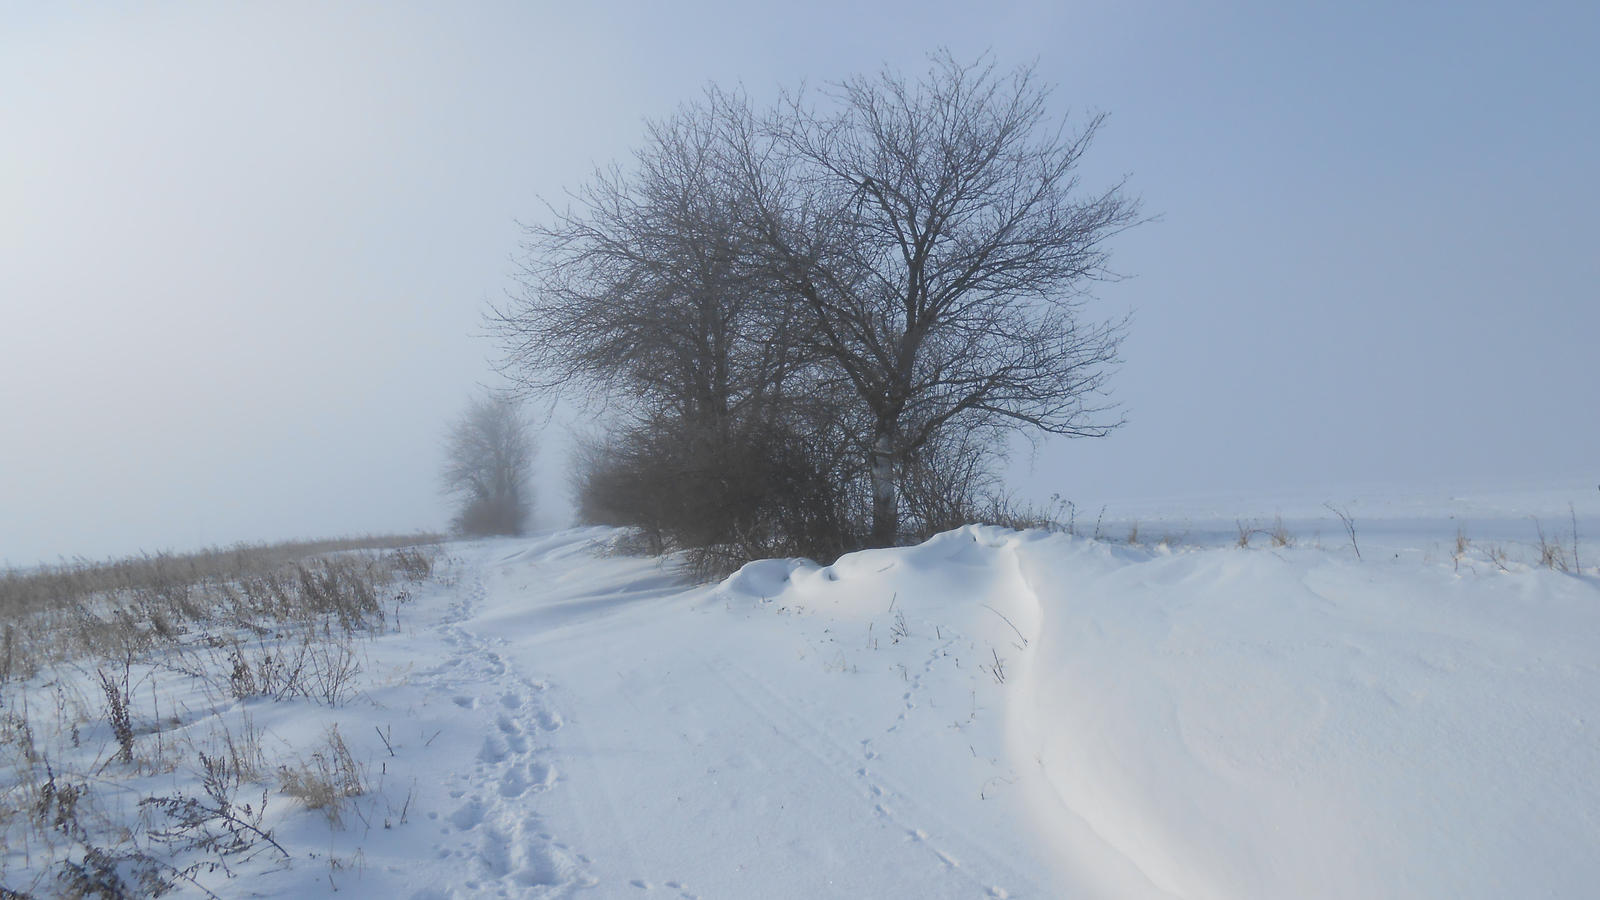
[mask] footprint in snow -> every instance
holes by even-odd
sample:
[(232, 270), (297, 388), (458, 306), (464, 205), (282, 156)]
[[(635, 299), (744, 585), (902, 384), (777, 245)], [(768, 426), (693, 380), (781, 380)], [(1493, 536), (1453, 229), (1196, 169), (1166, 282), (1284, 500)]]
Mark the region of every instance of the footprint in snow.
[(477, 854), (478, 861), (493, 877), (502, 878), (510, 874), (512, 870), (511, 852), (506, 835), (494, 828), (484, 828), (484, 838), (479, 843)]
[(592, 887), (597, 881), (580, 873), (573, 861), (559, 845), (543, 843), (516, 844), (513, 848), (514, 880), (525, 886), (550, 887), (571, 884), (581, 887)]
[(537, 792), (547, 790), (553, 785), (556, 777), (555, 769), (547, 764), (535, 762), (523, 767), (513, 767), (502, 778), (500, 786), (500, 794), (508, 799), (521, 796), (531, 789)]
[(449, 821), (458, 829), (464, 831), (473, 829), (484, 820), (484, 811), (483, 804), (479, 801), (474, 799), (461, 807), (449, 817)]
[(522, 795), (527, 791), (529, 784), (526, 774), (518, 768), (514, 767), (502, 777), (499, 789), (500, 795), (508, 799), (513, 799)]
[(497, 723), (500, 730), (505, 736), (505, 740), (510, 750), (516, 753), (525, 753), (528, 749), (528, 743), (521, 726), (505, 715), (500, 715)]
[(482, 747), (478, 755), (479, 760), (486, 763), (495, 764), (504, 761), (509, 752), (509, 748), (503, 739), (492, 734), (485, 737)]
[(546, 790), (553, 786), (557, 778), (557, 773), (555, 767), (547, 763), (535, 762), (529, 764), (528, 769), (530, 781), (530, 787), (538, 791)]
[(554, 731), (560, 729), (564, 723), (560, 715), (552, 711), (546, 710), (540, 710), (536, 716), (537, 721), (540, 727), (547, 731)]

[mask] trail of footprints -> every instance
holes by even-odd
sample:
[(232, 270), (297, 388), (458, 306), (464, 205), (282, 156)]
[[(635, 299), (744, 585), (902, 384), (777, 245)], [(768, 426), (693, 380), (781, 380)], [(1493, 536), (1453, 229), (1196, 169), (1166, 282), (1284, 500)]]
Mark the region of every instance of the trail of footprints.
[[(468, 773), (451, 773), (449, 796), (460, 804), (444, 818), (433, 814), (441, 830), (438, 858), (461, 864), (459, 886), (478, 896), (561, 898), (599, 883), (587, 872), (591, 860), (540, 828), (541, 820), (529, 805), (528, 797), (550, 790), (561, 781), (555, 765), (543, 756), (535, 738), (563, 727), (561, 716), (536, 700), (546, 685), (521, 679), (486, 642), (461, 628), (487, 594), (481, 579), (447, 613), (439, 629), (456, 653), (426, 676), (460, 708), (484, 712), (483, 742)], [(864, 764), (853, 773), (864, 783), (876, 815), (905, 830), (905, 841), (922, 845), (947, 869), (958, 870), (961, 862), (935, 845), (926, 831), (906, 825), (890, 806), (892, 796)], [(947, 641), (930, 655), (921, 673), (909, 677), (902, 709), (884, 734), (897, 732), (917, 705), (916, 697), (924, 677), (954, 642)], [(661, 887), (682, 900), (701, 900), (681, 882), (634, 879), (627, 883), (642, 896), (655, 896)], [(863, 759), (869, 765), (879, 756), (870, 737), (860, 742)], [(1009, 897), (1005, 889), (991, 885), (985, 895), (996, 900)], [(415, 894), (414, 900), (456, 896), (427, 890)], [(483, 687), (494, 684), (501, 686), (488, 694), (496, 699), (485, 703)]]
[[(486, 593), (480, 580), (449, 611), (439, 629), (454, 651), (451, 657), (426, 676), (455, 706), (478, 713), (482, 722), (475, 728), (484, 738), (471, 764), (446, 776), (454, 810), (445, 815), (431, 814), (440, 832), (435, 854), (460, 876), (454, 885), (473, 895), (509, 897), (557, 897), (596, 884), (586, 871), (589, 860), (543, 829), (529, 798), (559, 784), (560, 774), (539, 745), (539, 735), (560, 730), (564, 720), (537, 700), (546, 685), (521, 678), (487, 642), (462, 628)], [(422, 891), (415, 900), (441, 896), (435, 891)]]
[[(457, 841), (456, 847), (441, 847), (441, 857), (455, 856), (477, 868), (476, 877), (464, 880), (462, 887), (510, 896), (528, 896), (530, 887), (547, 889), (533, 896), (564, 894), (566, 889), (593, 885), (584, 868), (588, 860), (539, 827), (540, 820), (524, 798), (548, 790), (560, 781), (555, 765), (541, 756), (536, 735), (561, 728), (561, 717), (534, 700), (543, 685), (514, 683), (501, 691), (486, 713), (481, 746), (468, 774), (451, 776), (455, 784), (449, 794), (461, 804), (447, 819)], [(487, 650), (481, 654), (493, 665), (502, 665), (497, 654)]]
[[(482, 744), (468, 769), (448, 775), (450, 799), (458, 804), (450, 814), (434, 817), (441, 832), (436, 856), (461, 872), (456, 886), (475, 896), (555, 898), (598, 885), (588, 871), (591, 860), (543, 829), (531, 798), (555, 787), (562, 777), (538, 744), (538, 737), (561, 729), (565, 723), (559, 713), (538, 701), (546, 685), (519, 677), (487, 641), (462, 628), (488, 593), (480, 579), (450, 608), (439, 627), (445, 641), (455, 649), (451, 657), (425, 676), (457, 707), (482, 713)], [(700, 900), (679, 881), (660, 884), (681, 900)], [(655, 895), (659, 885), (637, 878), (628, 884), (646, 894)], [(458, 894), (423, 890), (413, 900), (436, 900)]]

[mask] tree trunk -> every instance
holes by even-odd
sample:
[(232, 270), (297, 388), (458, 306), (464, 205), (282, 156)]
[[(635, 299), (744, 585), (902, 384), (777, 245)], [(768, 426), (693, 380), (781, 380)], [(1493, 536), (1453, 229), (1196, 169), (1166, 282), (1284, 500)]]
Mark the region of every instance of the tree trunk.
[(877, 428), (871, 456), (871, 479), (873, 499), (873, 518), (869, 545), (875, 548), (892, 547), (898, 542), (899, 514), (893, 435), (894, 430), (892, 425), (880, 423)]

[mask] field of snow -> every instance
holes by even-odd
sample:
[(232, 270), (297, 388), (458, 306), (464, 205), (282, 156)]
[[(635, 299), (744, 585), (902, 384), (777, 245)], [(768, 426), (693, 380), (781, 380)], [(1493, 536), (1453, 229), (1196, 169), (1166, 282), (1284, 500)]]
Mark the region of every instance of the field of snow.
[[(199, 879), (218, 894), (271, 896), (808, 898), (827, 897), (1195, 898), (1583, 896), (1600, 882), (1600, 568), (1600, 508), (1574, 491), (1536, 511), (1552, 542), (1576, 528), (1580, 542), (1561, 551), (1569, 572), (1540, 566), (1532, 523), (1510, 509), (1399, 503), (1387, 518), (1369, 504), (1354, 510), (1359, 559), (1336, 517), (1311, 505), (1252, 511), (1243, 548), (1235, 521), (1200, 508), (1139, 515), (1141, 541), (1127, 544), (1132, 515), (1094, 541), (1080, 512), (1075, 535), (967, 526), (914, 547), (855, 553), (825, 568), (803, 561), (755, 562), (718, 585), (688, 585), (668, 561), (610, 553), (618, 533), (602, 528), (451, 545), (433, 583), (415, 589), (396, 627), (363, 646), (361, 688), (338, 706), (264, 700), (218, 704), (171, 688), (135, 715), (170, 727), (141, 741), (254, 730), (270, 754), (308, 754), (335, 724), (370, 786), (338, 825), (275, 794), (261, 823), (284, 848)], [(64, 692), (92, 696), (83, 667), (42, 674), (27, 685), (26, 702), (42, 707)], [(47, 894), (27, 847), (7, 846), (4, 886)], [(138, 774), (144, 793), (192, 788), (197, 775), (183, 766)], [(106, 754), (106, 725), (84, 722), (80, 752)], [(136, 821), (112, 796), (105, 815)]]

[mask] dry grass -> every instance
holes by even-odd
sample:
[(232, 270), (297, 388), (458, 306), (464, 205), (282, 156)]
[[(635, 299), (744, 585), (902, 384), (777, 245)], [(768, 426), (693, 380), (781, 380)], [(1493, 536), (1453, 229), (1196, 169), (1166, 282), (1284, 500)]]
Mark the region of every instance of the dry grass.
[(308, 809), (322, 811), (332, 827), (340, 827), (348, 800), (367, 793), (365, 769), (355, 761), (336, 725), (326, 732), (323, 746), (312, 753), (310, 757), (290, 766), (280, 767), (278, 774), (281, 792), (298, 800)]
[(1548, 537), (1538, 517), (1532, 517), (1536, 528), (1540, 565), (1550, 569), (1579, 574), (1583, 572), (1579, 553), (1580, 547), (1577, 518), (1574, 506), (1569, 502), (1570, 544), (1564, 544), (1561, 536)]
[(1281, 548), (1293, 547), (1294, 539), (1287, 530), (1280, 516), (1275, 516), (1273, 525), (1267, 532), (1273, 547)]
[[(1565, 572), (1571, 571), (1566, 550), (1558, 538), (1548, 538), (1537, 516), (1533, 518), (1537, 534), (1537, 543), (1539, 554), (1539, 565), (1551, 569)], [(1574, 554), (1576, 550), (1576, 527), (1574, 523)]]
[(98, 562), (83, 559), (25, 570), (9, 569), (0, 573), (0, 619), (8, 621), (25, 614), (111, 593), (154, 596), (179, 609), (188, 606), (189, 594), (196, 586), (274, 573), (296, 563), (350, 551), (396, 550), (411, 564), (422, 565), (426, 555), (418, 555), (417, 547), (439, 543), (445, 539), (439, 534), (423, 533), (412, 535), (369, 536), (266, 544), (243, 544), (185, 554), (162, 553)]
[(421, 581), (432, 574), (432, 555), (416, 545), (439, 540), (435, 534), (244, 546), (185, 555), (160, 554), (104, 563), (81, 562), (26, 571), (9, 570), (0, 575), (0, 683), (33, 675), (41, 666), (75, 658), (131, 658), (183, 643), (196, 630), (228, 626), (264, 634), (288, 624), (339, 628), (347, 632), (382, 624), (386, 615), (382, 590), (398, 579)]
[[(0, 574), (0, 841), (0, 898), (13, 891), (52, 896), (143, 896), (186, 882), (208, 895), (195, 877), (264, 852), (288, 856), (261, 824), (268, 793), (278, 787), (338, 823), (347, 799), (365, 791), (364, 774), (335, 728), (308, 759), (284, 767), (264, 758), (260, 734), (247, 721), (231, 733), (219, 716), (209, 741), (173, 736), (174, 711), (159, 708), (170, 683), (196, 690), (214, 710), (245, 698), (300, 699), (336, 707), (354, 695), (364, 659), (360, 641), (396, 622), (408, 585), (432, 577), (435, 551), (415, 545), (423, 536), (291, 543), (96, 563), (82, 562)], [(199, 792), (159, 796), (128, 793), (128, 779), (181, 769), (195, 774)], [(20, 859), (33, 883), (11, 884), (5, 855)]]

